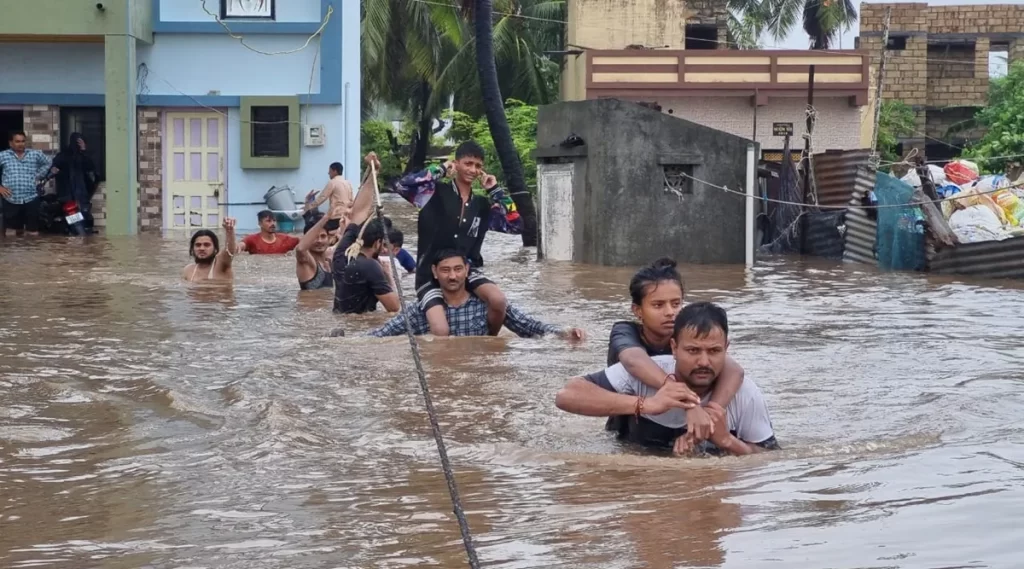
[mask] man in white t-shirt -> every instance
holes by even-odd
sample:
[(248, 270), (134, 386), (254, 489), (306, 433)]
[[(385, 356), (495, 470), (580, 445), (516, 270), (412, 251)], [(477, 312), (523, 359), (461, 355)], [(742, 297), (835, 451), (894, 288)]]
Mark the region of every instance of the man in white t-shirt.
[[(652, 448), (671, 449), (680, 454), (695, 450), (716, 454), (744, 455), (778, 448), (766, 403), (758, 386), (747, 377), (726, 409), (709, 402), (712, 389), (725, 364), (728, 345), (728, 324), (726, 312), (714, 303), (701, 302), (688, 305), (677, 315), (671, 344), (673, 356), (656, 356), (652, 358), (665, 371), (669, 380), (658, 390), (647, 386), (627, 372), (621, 364), (616, 364), (603, 371), (571, 379), (557, 394), (555, 404), (562, 410), (581, 415), (603, 417), (623, 415), (632, 417), (619, 437)], [(696, 441), (686, 435), (686, 409), (699, 404), (715, 419), (713, 435), (706, 441)]]

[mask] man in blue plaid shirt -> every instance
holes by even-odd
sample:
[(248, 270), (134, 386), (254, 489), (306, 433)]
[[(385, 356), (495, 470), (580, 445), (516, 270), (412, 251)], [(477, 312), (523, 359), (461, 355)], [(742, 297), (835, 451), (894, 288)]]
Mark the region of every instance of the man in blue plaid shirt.
[(0, 152), (0, 196), (4, 198), (3, 209), (4, 224), (7, 236), (12, 236), (23, 231), (30, 235), (38, 235), (41, 198), (37, 192), (37, 181), (42, 178), (51, 164), (51, 160), (38, 150), (26, 150), (26, 134), (19, 131), (11, 134), (9, 140), (10, 149)]
[[(441, 288), (451, 336), (484, 336), (488, 334), (487, 305), (467, 290), (468, 260), (461, 254), (453, 249), (439, 252), (433, 264), (433, 273)], [(585, 338), (583, 329), (560, 327), (538, 321), (510, 304), (506, 310), (504, 326), (520, 337), (530, 338), (551, 335), (574, 340), (581, 340)], [(395, 316), (383, 326), (368, 333), (369, 336), (382, 337), (406, 334), (406, 314), (411, 322), (414, 334), (421, 335), (429, 332), (429, 326), (424, 312), (418, 303), (407, 305), (406, 312)]]

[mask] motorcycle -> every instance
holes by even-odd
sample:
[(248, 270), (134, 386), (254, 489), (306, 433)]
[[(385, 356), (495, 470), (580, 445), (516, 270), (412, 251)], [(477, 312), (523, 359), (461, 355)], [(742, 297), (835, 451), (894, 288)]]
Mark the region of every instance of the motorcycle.
[(40, 228), (48, 233), (78, 236), (85, 236), (89, 234), (85, 224), (85, 218), (76, 200), (72, 199), (61, 202), (55, 194), (46, 194), (43, 187), (52, 176), (52, 174), (39, 181), (37, 185), (37, 192), (42, 200), (40, 211)]

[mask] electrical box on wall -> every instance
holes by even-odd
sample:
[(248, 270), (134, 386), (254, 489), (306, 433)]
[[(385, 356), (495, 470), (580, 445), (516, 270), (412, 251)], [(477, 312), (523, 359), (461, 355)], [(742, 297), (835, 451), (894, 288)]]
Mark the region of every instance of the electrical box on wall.
[(323, 146), (325, 142), (324, 129), (323, 125), (303, 125), (303, 142), (304, 146)]

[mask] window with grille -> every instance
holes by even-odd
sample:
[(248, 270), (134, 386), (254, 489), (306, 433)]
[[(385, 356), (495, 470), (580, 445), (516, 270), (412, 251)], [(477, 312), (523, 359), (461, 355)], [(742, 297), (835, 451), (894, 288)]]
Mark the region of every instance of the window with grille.
[(693, 173), (694, 169), (693, 165), (663, 165), (663, 169), (664, 183), (663, 190), (680, 197), (693, 194)]
[(251, 156), (256, 157), (289, 157), (289, 127), (290, 119), (288, 106), (252, 106), (251, 111), (251, 121), (252, 143)]

